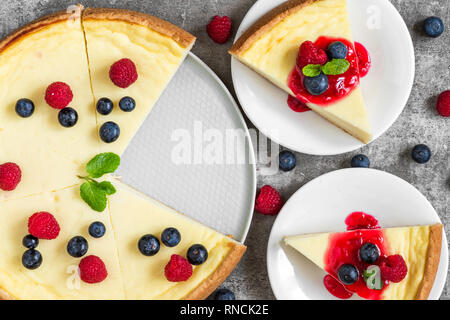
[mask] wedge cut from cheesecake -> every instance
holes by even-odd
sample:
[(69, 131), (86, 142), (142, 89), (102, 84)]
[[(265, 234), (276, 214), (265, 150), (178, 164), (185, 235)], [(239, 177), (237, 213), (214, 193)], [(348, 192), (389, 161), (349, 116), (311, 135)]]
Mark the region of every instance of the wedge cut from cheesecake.
[[(242, 35), (235, 43), (229, 52), (234, 57), (258, 73), (289, 94), (295, 96), (288, 84), (289, 77), (296, 64), (296, 60), (300, 45), (306, 41), (315, 41), (320, 37), (325, 37), (345, 39), (353, 43), (350, 23), (348, 17), (347, 0), (290, 0), (275, 8), (261, 18)], [(371, 129), (363, 99), (360, 87), (356, 87), (346, 96), (325, 106), (307, 102), (308, 107), (338, 127), (365, 143), (371, 141)]]
[[(118, 193), (111, 197), (109, 207), (117, 243), (125, 289), (126, 299), (187, 299), (191, 300), (204, 299), (210, 295), (225, 279), (238, 263), (247, 248), (237, 242), (178, 213), (174, 210), (160, 203), (141, 194), (127, 186), (117, 181), (113, 181)], [(193, 274), (186, 282), (169, 282), (164, 275), (164, 268), (174, 253), (185, 258), (190, 245), (201, 244), (208, 250), (208, 258), (203, 264), (193, 267)], [(138, 241), (143, 235), (151, 234), (159, 238), (163, 230), (170, 227), (176, 228), (181, 233), (181, 241), (177, 246), (170, 248), (161, 243), (160, 251), (156, 255), (149, 257), (141, 254), (137, 246)]]
[[(330, 261), (334, 261), (333, 253), (342, 252), (342, 248), (333, 246), (334, 240), (332, 239), (347, 237), (350, 233), (371, 232), (380, 232), (380, 234), (374, 236), (383, 238), (385, 252), (389, 255), (401, 255), (405, 261), (408, 269), (407, 275), (401, 282), (395, 283), (390, 283), (379, 295), (374, 291), (374, 299), (391, 300), (423, 300), (427, 299), (432, 288), (438, 268), (441, 253), (442, 233), (442, 224), (435, 225), (391, 228), (372, 230), (356, 230), (339, 233), (325, 233), (284, 237), (285, 244), (293, 248), (327, 272), (334, 276)], [(342, 264), (347, 263), (347, 261), (342, 261)]]
[[(121, 130), (119, 139), (113, 143), (108, 144), (102, 143), (102, 149), (119, 154), (123, 152), (177, 70), (195, 42), (195, 37), (182, 29), (156, 17), (133, 11), (112, 9), (87, 8), (82, 14), (82, 22), (85, 33), (93, 94), (96, 100), (105, 97), (113, 101), (114, 109), (112, 113), (106, 116), (97, 114), (98, 127), (109, 120), (118, 124)], [(123, 58), (131, 59), (136, 66), (138, 77), (135, 83), (124, 89), (114, 85), (109, 76), (109, 71), (112, 64)], [(119, 107), (119, 100), (127, 95), (136, 101), (136, 108), (131, 112), (123, 112)]]

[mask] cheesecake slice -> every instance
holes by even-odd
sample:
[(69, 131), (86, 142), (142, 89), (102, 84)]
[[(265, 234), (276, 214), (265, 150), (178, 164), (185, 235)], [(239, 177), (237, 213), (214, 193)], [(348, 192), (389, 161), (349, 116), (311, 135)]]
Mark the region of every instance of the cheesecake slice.
[[(405, 261), (408, 271), (406, 276), (401, 282), (391, 283), (379, 294), (374, 290), (370, 293), (366, 289), (365, 294), (374, 299), (391, 300), (426, 300), (432, 288), (440, 260), (442, 237), (442, 224), (437, 225), (391, 228), (372, 230), (356, 230), (339, 233), (325, 233), (306, 235), (289, 236), (284, 238), (285, 244), (295, 249), (318, 266), (333, 276), (337, 277), (332, 265), (336, 262), (335, 253), (347, 250), (336, 243), (335, 239), (352, 238), (352, 234), (355, 234), (354, 240), (366, 233), (374, 233), (375, 237), (383, 239), (383, 244), (386, 255), (401, 255)], [(364, 241), (358, 240), (362, 245)], [(341, 261), (346, 264), (349, 261)]]
[[(300, 45), (306, 41), (315, 41), (320, 37), (325, 37), (345, 39), (353, 43), (350, 24), (348, 16), (346, 0), (290, 0), (275, 8), (261, 18), (240, 37), (229, 51), (231, 55), (289, 94), (295, 96), (288, 84), (290, 74), (295, 67)], [(360, 88), (356, 87), (347, 95), (343, 98), (326, 105), (319, 105), (312, 103), (306, 103), (307, 106), (332, 123), (363, 142), (368, 143), (371, 139), (371, 129)]]

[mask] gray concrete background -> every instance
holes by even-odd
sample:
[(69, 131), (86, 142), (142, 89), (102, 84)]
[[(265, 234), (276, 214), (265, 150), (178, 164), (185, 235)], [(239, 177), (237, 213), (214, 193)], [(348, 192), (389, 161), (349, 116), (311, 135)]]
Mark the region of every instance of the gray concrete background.
[[(392, 173), (406, 180), (419, 189), (431, 202), (446, 225), (446, 234), (450, 237), (450, 196), (450, 164), (448, 145), (450, 138), (450, 119), (440, 118), (435, 109), (436, 99), (439, 93), (450, 88), (450, 0), (391, 0), (405, 20), (413, 39), (416, 56), (416, 77), (411, 96), (405, 109), (394, 125), (379, 139), (359, 151), (337, 156), (312, 156), (296, 153), (298, 166), (294, 171), (266, 177), (258, 177), (258, 187), (268, 183), (280, 190), (284, 199), (288, 199), (296, 190), (307, 182), (324, 173), (349, 166), (349, 159), (355, 154), (361, 152), (369, 156), (373, 167)], [(234, 95), (231, 78), (230, 58), (226, 51), (231, 45), (231, 41), (224, 45), (216, 45), (207, 36), (205, 27), (213, 15), (228, 15), (232, 19), (234, 33), (242, 19), (255, 0), (148, 0), (144, 1), (132, 0), (90, 0), (81, 2), (86, 6), (97, 7), (101, 6), (133, 9), (158, 16), (184, 28), (199, 37), (193, 52), (209, 65), (221, 78)], [(275, 218), (255, 214), (246, 243), (249, 249), (243, 260), (223, 285), (235, 291), (238, 299), (274, 299), (269, 282), (266, 269), (266, 244)], [(0, 37), (4, 36), (18, 27), (45, 14), (64, 9), (77, 1), (63, 0), (9, 0), (0, 2)], [(446, 24), (447, 29), (444, 35), (437, 39), (426, 38), (420, 31), (420, 22), (429, 15), (440, 16)], [(425, 143), (432, 149), (433, 157), (430, 163), (421, 166), (410, 160), (410, 148), (419, 143)], [(441, 298), (450, 300), (450, 284), (448, 280)], [(254, 127), (248, 120), (249, 127)]]

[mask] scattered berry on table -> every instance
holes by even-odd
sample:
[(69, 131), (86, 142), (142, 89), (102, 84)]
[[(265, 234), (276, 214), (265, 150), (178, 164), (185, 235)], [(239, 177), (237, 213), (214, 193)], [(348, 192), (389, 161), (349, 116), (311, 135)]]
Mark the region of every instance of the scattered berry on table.
[(123, 58), (115, 62), (110, 68), (109, 75), (112, 82), (117, 86), (121, 88), (127, 88), (132, 84), (138, 79), (138, 75), (137, 71), (136, 66), (133, 61), (127, 58)]
[(449, 90), (442, 92), (439, 96), (437, 102), (437, 110), (440, 115), (444, 117), (450, 117), (450, 90)]
[(74, 109), (70, 107), (66, 107), (66, 108), (60, 110), (58, 114), (58, 120), (60, 124), (64, 127), (72, 127), (77, 123), (78, 119), (78, 113)]
[(1, 165), (0, 166), (0, 189), (4, 191), (11, 191), (15, 189), (20, 182), (22, 176), (20, 167), (17, 164), (9, 162)]
[(401, 255), (392, 255), (382, 259), (379, 265), (382, 279), (397, 283), (401, 281), (406, 277), (408, 270), (407, 266), (404, 259)]
[(69, 241), (67, 245), (67, 251), (72, 257), (79, 258), (83, 256), (87, 253), (88, 249), (88, 243), (86, 239), (84, 237), (80, 236), (76, 236), (69, 240)]
[(60, 227), (57, 221), (53, 215), (47, 212), (37, 212), (30, 217), (28, 221), (28, 230), (30, 234), (40, 239), (45, 239), (49, 240), (54, 239), (58, 236), (60, 231)]
[(414, 147), (412, 151), (412, 156), (413, 160), (420, 164), (422, 164), (426, 163), (430, 160), (431, 156), (431, 151), (429, 147), (423, 144), (419, 144)]
[(354, 283), (358, 280), (359, 276), (359, 274), (358, 269), (354, 266), (350, 264), (343, 264), (338, 270), (338, 277), (341, 282), (346, 285), (350, 285)]
[(99, 132), (100, 137), (103, 141), (107, 143), (111, 143), (115, 141), (119, 138), (120, 134), (120, 128), (115, 122), (109, 121), (105, 123), (100, 127)]
[(101, 238), (106, 232), (106, 228), (104, 224), (102, 222), (96, 221), (97, 222), (93, 222), (89, 227), (88, 231), (91, 236), (95, 238)]
[(380, 255), (380, 251), (377, 245), (368, 242), (368, 243), (363, 244), (361, 248), (360, 249), (359, 254), (362, 261), (371, 264), (377, 261)]
[(312, 77), (305, 77), (304, 81), (304, 85), (306, 89), (311, 95), (316, 95), (314, 96), (320, 95), (327, 91), (329, 87), (329, 83), (328, 78), (325, 74), (321, 72), (318, 76)]
[(101, 282), (107, 278), (108, 274), (105, 264), (99, 257), (92, 255), (89, 256), (85, 257), (80, 261), (79, 267), (80, 275), (81, 280), (87, 283), (97, 283)]
[(48, 105), (56, 109), (62, 109), (66, 107), (71, 102), (73, 98), (73, 94), (69, 85), (63, 82), (55, 82), (47, 87), (45, 95), (45, 99)]
[(214, 300), (235, 300), (235, 294), (230, 290), (225, 288), (221, 288), (221, 289), (216, 290), (214, 294), (213, 293)]
[(181, 239), (181, 235), (179, 231), (175, 228), (169, 227), (171, 228), (167, 228), (162, 232), (161, 236), (161, 240), (165, 246), (170, 247), (174, 247), (178, 245), (180, 243)]
[(358, 167), (369, 168), (370, 166), (370, 162), (369, 158), (366, 155), (360, 154), (356, 155), (351, 159), (351, 167)]
[(133, 98), (126, 96), (128, 97), (123, 97), (119, 102), (119, 106), (121, 110), (126, 112), (130, 112), (134, 110), (136, 106), (136, 103), (134, 99)]
[(26, 251), (25, 251), (22, 257), (22, 264), (23, 264), (25, 268), (32, 270), (37, 269), (42, 263), (42, 256), (40, 252), (34, 249), (30, 249)]
[(425, 20), (423, 25), (424, 29), (424, 31), (428, 36), (433, 37), (435, 38), (440, 36), (444, 31), (444, 24), (442, 20), (438, 17), (432, 16), (434, 17), (429, 17)]
[(322, 49), (318, 48), (312, 41), (306, 41), (301, 44), (297, 58), (297, 65), (302, 68), (309, 64), (316, 64), (323, 65), (328, 62), (328, 58), (326, 52)]
[(30, 117), (34, 112), (35, 108), (34, 103), (29, 99), (23, 98), (25, 99), (20, 99), (16, 102), (15, 109), (16, 113), (20, 116), (24, 118)]
[(39, 242), (38, 238), (34, 237), (33, 235), (29, 234), (24, 237), (22, 241), (23, 246), (29, 249), (34, 249), (38, 246)]
[(138, 242), (138, 248), (141, 253), (146, 256), (153, 256), (157, 254), (159, 252), (160, 248), (160, 241), (154, 236), (149, 234), (141, 237)]
[(348, 50), (347, 46), (343, 43), (339, 41), (335, 41), (328, 46), (327, 50), (327, 54), (330, 60), (333, 59), (345, 59), (347, 56)]
[(232, 22), (230, 18), (226, 16), (221, 17), (217, 15), (215, 15), (207, 26), (207, 32), (211, 39), (215, 42), (221, 44), (226, 43), (230, 39), (231, 35), (232, 26)]
[(113, 109), (113, 103), (110, 99), (106, 98), (102, 98), (100, 99), (99, 99), (96, 106), (97, 112), (103, 115), (107, 115), (111, 113)]
[(208, 256), (208, 252), (206, 248), (202, 245), (200, 244), (197, 244), (193, 245), (188, 249), (187, 256), (188, 261), (193, 265), (200, 265), (204, 263), (207, 260)]
[(285, 150), (279, 154), (279, 168), (283, 171), (287, 172), (292, 170), (295, 168), (296, 164), (296, 158), (294, 154), (291, 151)]
[(268, 185), (266, 185), (261, 188), (259, 193), (257, 196), (255, 203), (255, 210), (260, 213), (266, 215), (277, 215), (280, 211), (282, 207), (283, 203), (282, 199), (280, 195), (277, 190), (272, 187)]
[(165, 268), (165, 275), (167, 280), (171, 282), (179, 282), (186, 281), (192, 276), (193, 270), (192, 265), (184, 258), (178, 255), (174, 254), (168, 263)]

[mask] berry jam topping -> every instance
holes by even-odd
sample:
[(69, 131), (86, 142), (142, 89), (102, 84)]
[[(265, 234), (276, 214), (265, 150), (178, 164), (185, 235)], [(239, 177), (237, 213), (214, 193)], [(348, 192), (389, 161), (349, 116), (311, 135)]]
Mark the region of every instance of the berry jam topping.
[(361, 78), (366, 76), (368, 73), (371, 67), (371, 58), (368, 51), (361, 43), (355, 41), (354, 45), (356, 53), (358, 60), (358, 64), (359, 74)]
[(347, 226), (347, 230), (366, 229), (376, 229), (381, 227), (378, 224), (378, 220), (372, 216), (363, 212), (353, 212), (346, 218), (345, 223)]
[(347, 299), (351, 297), (352, 297), (353, 293), (347, 290), (343, 284), (334, 278), (330, 275), (326, 275), (323, 280), (324, 285), (329, 292), (336, 297), (342, 299)]
[(311, 111), (311, 109), (310, 108), (306, 106), (307, 105), (295, 97), (289, 94), (287, 102), (288, 106), (294, 111), (297, 112), (304, 112)]

